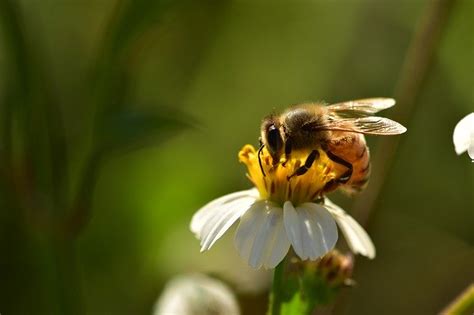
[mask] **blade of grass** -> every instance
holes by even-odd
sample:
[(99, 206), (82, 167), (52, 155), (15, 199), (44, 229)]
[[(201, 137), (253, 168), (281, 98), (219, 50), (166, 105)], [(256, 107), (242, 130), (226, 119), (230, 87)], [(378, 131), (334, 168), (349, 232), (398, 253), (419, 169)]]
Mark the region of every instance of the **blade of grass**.
[[(420, 19), (408, 49), (395, 91), (395, 95), (398, 105), (395, 109), (393, 119), (406, 125), (415, 107), (418, 98), (430, 73), (436, 54), (437, 49), (442, 39), (443, 32), (451, 16), (456, 0), (436, 0), (428, 1)], [(401, 137), (384, 137), (380, 139), (379, 145), (372, 161), (372, 170), (371, 183), (366, 190), (354, 203), (352, 209), (353, 216), (364, 226), (368, 225), (371, 214), (375, 211), (379, 197), (380, 197), (394, 161), (394, 156), (398, 148)], [(347, 293), (340, 296), (332, 313), (341, 314), (345, 312), (347, 299)]]
[[(407, 124), (416, 105), (417, 100), (429, 75), (436, 55), (436, 51), (442, 39), (442, 33), (448, 21), (456, 0), (435, 0), (428, 1), (406, 55), (405, 59), (394, 94), (398, 104), (394, 112), (393, 120)], [(392, 166), (394, 155), (398, 148), (401, 137), (382, 137), (372, 162), (372, 170), (371, 183), (365, 192), (355, 202), (352, 210), (354, 215), (363, 226), (367, 225), (370, 215), (374, 210)]]

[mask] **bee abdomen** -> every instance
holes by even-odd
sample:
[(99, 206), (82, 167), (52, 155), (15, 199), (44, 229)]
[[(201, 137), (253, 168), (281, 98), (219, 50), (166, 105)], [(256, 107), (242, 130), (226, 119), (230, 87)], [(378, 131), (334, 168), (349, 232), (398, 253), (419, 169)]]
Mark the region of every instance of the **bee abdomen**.
[(370, 174), (370, 154), (363, 135), (354, 133), (347, 133), (345, 132), (334, 135), (336, 137), (327, 142), (324, 148), (328, 152), (333, 156), (337, 157), (337, 159), (331, 158), (333, 162), (346, 167), (351, 165), (352, 169), (349, 179), (344, 181), (339, 180), (325, 188), (325, 192), (331, 191), (339, 187), (351, 193), (360, 191), (364, 189), (368, 182)]
[(361, 147), (358, 151), (358, 153), (355, 157), (355, 159), (351, 161), (353, 166), (353, 173), (350, 179), (345, 186), (350, 186), (350, 190), (360, 191), (364, 189), (367, 185), (370, 177), (370, 172), (371, 168), (369, 151), (366, 145), (364, 140), (361, 144), (360, 142)]

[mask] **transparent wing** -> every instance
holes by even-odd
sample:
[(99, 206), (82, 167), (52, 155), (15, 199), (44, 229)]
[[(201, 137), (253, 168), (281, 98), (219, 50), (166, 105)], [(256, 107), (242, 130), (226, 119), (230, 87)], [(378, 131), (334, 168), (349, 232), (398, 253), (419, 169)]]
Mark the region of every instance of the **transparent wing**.
[(382, 110), (389, 108), (395, 105), (395, 100), (391, 98), (369, 98), (367, 99), (355, 100), (339, 103), (328, 105), (327, 108), (341, 116), (366, 116), (371, 115)]
[(407, 129), (400, 124), (387, 118), (374, 116), (369, 117), (349, 118), (339, 118), (329, 119), (324, 125), (318, 124), (320, 125), (311, 124), (303, 127), (304, 129), (314, 131), (328, 130), (337, 131), (344, 131), (377, 135), (395, 135), (404, 133)]

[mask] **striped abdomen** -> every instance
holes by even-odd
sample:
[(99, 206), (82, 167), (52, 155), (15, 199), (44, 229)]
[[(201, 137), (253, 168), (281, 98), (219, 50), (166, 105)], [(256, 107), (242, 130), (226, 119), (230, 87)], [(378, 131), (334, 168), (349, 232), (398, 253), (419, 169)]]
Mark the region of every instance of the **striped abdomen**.
[(370, 175), (370, 157), (369, 150), (366, 144), (364, 134), (345, 132), (339, 132), (334, 134), (331, 140), (327, 142), (327, 150), (333, 155), (352, 165), (352, 173), (348, 179), (341, 181), (338, 186), (349, 192), (358, 192), (364, 189), (368, 182)]

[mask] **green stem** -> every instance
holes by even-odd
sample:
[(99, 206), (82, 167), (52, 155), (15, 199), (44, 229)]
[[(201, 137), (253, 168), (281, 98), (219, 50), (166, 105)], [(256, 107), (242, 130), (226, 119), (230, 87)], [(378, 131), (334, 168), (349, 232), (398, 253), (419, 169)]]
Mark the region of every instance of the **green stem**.
[(70, 239), (72, 240), (76, 239), (86, 226), (90, 220), (92, 207), (93, 195), (99, 174), (101, 165), (102, 165), (104, 157), (102, 151), (98, 150), (94, 150), (89, 157), (88, 157), (81, 175), (76, 194), (71, 211), (64, 219), (61, 223), (61, 231), (66, 239)]
[(84, 314), (84, 310), (80, 272), (78, 266), (76, 247), (76, 243), (75, 240), (53, 240), (53, 252), (54, 264), (56, 271), (57, 290), (58, 300), (58, 305), (60, 314), (69, 315), (79, 315)]
[(285, 263), (286, 257), (282, 262), (281, 261), (274, 270), (273, 282), (270, 300), (270, 306), (269, 315), (280, 315), (281, 311), (282, 301), (283, 279), (285, 267)]
[[(451, 16), (456, 0), (433, 0), (428, 2), (421, 18), (406, 55), (403, 67), (395, 91), (395, 98), (399, 104), (392, 119), (404, 123), (409, 121), (418, 99), (428, 78), (435, 59), (436, 52), (442, 39), (443, 32)], [(371, 183), (362, 197), (355, 201), (352, 211), (353, 215), (363, 226), (367, 225), (370, 215), (374, 210), (379, 198), (382, 194), (383, 189), (394, 161), (394, 156), (397, 150), (401, 137), (385, 137), (380, 140), (376, 155), (372, 159), (372, 172)]]
[(462, 314), (471, 314), (474, 310), (474, 284), (471, 284), (468, 288), (461, 293), (456, 299), (441, 312), (441, 314), (451, 315)]

